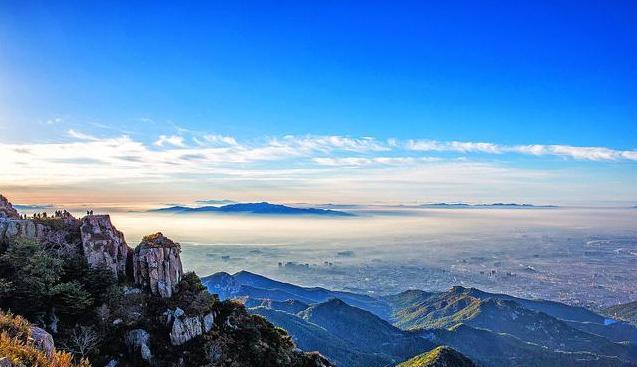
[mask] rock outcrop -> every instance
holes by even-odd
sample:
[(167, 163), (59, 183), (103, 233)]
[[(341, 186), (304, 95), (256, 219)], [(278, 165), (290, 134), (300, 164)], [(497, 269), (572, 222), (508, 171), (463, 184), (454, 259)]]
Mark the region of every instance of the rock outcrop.
[(35, 239), (40, 239), (46, 236), (47, 228), (41, 224), (37, 224), (31, 220), (17, 219), (4, 217), (0, 217), (0, 239), (5, 240), (14, 240), (18, 238)]
[(63, 216), (49, 217), (43, 217), (23, 219), (8, 200), (4, 196), (0, 195), (0, 243), (8, 243), (20, 239), (34, 240), (50, 248), (67, 253), (77, 253), (79, 250), (79, 231), (80, 221), (76, 219), (69, 213), (65, 211)]
[(46, 355), (50, 357), (54, 353), (55, 349), (54, 341), (52, 335), (43, 329), (38, 327), (32, 326), (31, 329), (31, 337), (33, 340), (35, 346), (39, 349), (43, 351)]
[(111, 222), (109, 215), (88, 215), (82, 219), (81, 229), (81, 240), (83, 253), (88, 263), (93, 267), (104, 266), (111, 270), (116, 277), (121, 278), (126, 276), (126, 268), (129, 251), (130, 250), (125, 241), (123, 234), (115, 228)]
[(152, 294), (167, 298), (171, 297), (183, 275), (182, 264), (180, 258), (181, 249), (180, 245), (167, 238), (160, 232), (144, 237), (141, 243), (135, 248), (133, 258), (133, 272), (135, 284), (148, 291)]
[(20, 219), (20, 216), (16, 209), (14, 209), (12, 205), (8, 200), (7, 198), (0, 194), (0, 218)]
[(177, 307), (174, 312), (169, 310), (165, 313), (168, 325), (172, 324), (170, 335), (171, 344), (175, 346), (184, 344), (194, 338), (208, 332), (213, 329), (216, 315), (213, 311), (201, 316), (184, 317), (184, 311)]
[(153, 357), (150, 347), (150, 334), (146, 331), (142, 329), (135, 329), (128, 332), (125, 340), (126, 344), (130, 350), (134, 354), (138, 354), (145, 361), (149, 363), (152, 361)]

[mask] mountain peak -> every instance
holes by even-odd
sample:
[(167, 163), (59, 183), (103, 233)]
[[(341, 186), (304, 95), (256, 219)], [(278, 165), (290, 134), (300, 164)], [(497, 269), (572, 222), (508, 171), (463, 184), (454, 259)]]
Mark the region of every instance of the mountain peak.
[(452, 348), (445, 346), (439, 346), (431, 351), (412, 358), (398, 365), (397, 367), (475, 367), (474, 363), (466, 357)]

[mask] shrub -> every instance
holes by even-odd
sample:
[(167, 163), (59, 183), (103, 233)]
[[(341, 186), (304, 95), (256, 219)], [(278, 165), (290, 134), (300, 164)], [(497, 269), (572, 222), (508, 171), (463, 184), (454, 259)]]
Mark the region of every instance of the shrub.
[(77, 364), (73, 362), (73, 356), (69, 353), (58, 351), (54, 351), (50, 356), (36, 346), (31, 338), (31, 327), (27, 320), (21, 317), (0, 311), (0, 356), (5, 357), (15, 365), (19, 365), (45, 367), (90, 367), (88, 360), (82, 360)]
[(82, 285), (77, 281), (71, 281), (71, 282), (56, 284), (51, 290), (51, 304), (60, 315), (71, 318), (82, 315), (90, 308), (93, 303), (93, 299), (90, 293), (84, 289)]
[(5, 253), (0, 256), (0, 281), (3, 285), (3, 291), (0, 295), (0, 307), (7, 309), (19, 310), (21, 314), (31, 318), (40, 317), (48, 311), (50, 291), (58, 283), (63, 272), (63, 264), (62, 260), (49, 254), (37, 242), (26, 240), (21, 240), (12, 244)]

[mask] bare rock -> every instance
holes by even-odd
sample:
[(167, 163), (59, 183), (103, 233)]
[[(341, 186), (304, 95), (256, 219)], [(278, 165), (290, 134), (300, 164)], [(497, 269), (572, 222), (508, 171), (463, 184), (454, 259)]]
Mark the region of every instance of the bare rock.
[(170, 335), (171, 344), (176, 346), (177, 345), (181, 345), (198, 336), (203, 334), (203, 329), (202, 324), (201, 317), (195, 316), (193, 317), (179, 318), (175, 318)]
[(215, 316), (213, 312), (211, 312), (203, 316), (203, 324), (204, 332), (209, 332), (214, 326), (214, 324)]
[(7, 198), (0, 194), (0, 218), (19, 219), (20, 219), (20, 215), (17, 211), (8, 200)]
[(52, 335), (45, 331), (45, 330), (38, 327), (32, 326), (31, 329), (31, 337), (36, 347), (37, 348), (43, 351), (46, 355), (50, 357), (54, 353), (55, 349), (54, 341)]
[(51, 249), (67, 254), (74, 254), (78, 252), (80, 240), (79, 238), (80, 222), (67, 212), (61, 216), (23, 219), (20, 216), (10, 203), (4, 196), (0, 195), (0, 242), (10, 242), (20, 238), (23, 239), (35, 240)]
[(150, 363), (153, 357), (149, 346), (150, 344), (150, 334), (146, 331), (142, 329), (135, 329), (128, 332), (125, 339), (126, 343), (130, 350), (134, 353), (140, 353), (141, 358), (145, 361)]
[(129, 249), (125, 241), (123, 234), (112, 225), (109, 215), (88, 215), (82, 219), (82, 223), (80, 228), (83, 253), (87, 261), (92, 267), (105, 266), (112, 271), (115, 276), (119, 278), (125, 277), (126, 273), (126, 266)]
[(165, 237), (160, 233), (156, 233), (145, 237), (139, 245), (135, 248), (133, 258), (133, 272), (135, 284), (155, 295), (163, 297), (171, 297), (175, 290), (183, 275), (182, 264), (180, 258), (180, 254), (181, 250), (180, 245)]
[(170, 335), (169, 334), (172, 345), (181, 345), (196, 337), (208, 332), (214, 328), (214, 323), (216, 315), (214, 312), (210, 312), (204, 315), (198, 315), (190, 317), (184, 317), (184, 311), (177, 307), (174, 311), (168, 310), (164, 313), (168, 325), (172, 324)]
[(9, 240), (13, 240), (17, 238), (22, 238), (38, 240), (47, 236), (48, 228), (41, 224), (37, 224), (31, 220), (7, 218), (0, 217), (0, 239)]

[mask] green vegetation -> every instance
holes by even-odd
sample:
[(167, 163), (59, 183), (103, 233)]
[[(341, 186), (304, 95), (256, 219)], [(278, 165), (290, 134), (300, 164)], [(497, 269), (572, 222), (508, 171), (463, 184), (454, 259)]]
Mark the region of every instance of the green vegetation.
[[(603, 318), (592, 313), (591, 321), (584, 323), (562, 320), (540, 310), (563, 316), (569, 306), (540, 301), (521, 300), (509, 296), (485, 293), (471, 288), (455, 287), (446, 292), (430, 294), (418, 291), (410, 291), (384, 298), (392, 305), (392, 314), (394, 325), (434, 338), (437, 342), (451, 346), (477, 362), (492, 366), (527, 366), (534, 362), (539, 366), (619, 366), (637, 357), (637, 349), (624, 341), (633, 338), (629, 332), (620, 340), (610, 340), (598, 329), (606, 327), (593, 321)], [(573, 307), (575, 316), (588, 317), (582, 310)]]
[(419, 355), (399, 364), (397, 367), (473, 367), (475, 366), (473, 362), (461, 354), (451, 348), (444, 346), (440, 346), (429, 352)]
[(625, 321), (637, 326), (637, 301), (628, 303), (612, 306), (602, 311), (604, 314), (617, 319)]

